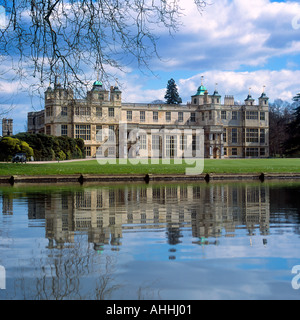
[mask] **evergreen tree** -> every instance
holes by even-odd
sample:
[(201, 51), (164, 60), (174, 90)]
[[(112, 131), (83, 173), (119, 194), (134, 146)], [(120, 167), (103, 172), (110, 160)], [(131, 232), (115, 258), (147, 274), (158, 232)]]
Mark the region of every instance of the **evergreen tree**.
[(166, 101), (166, 104), (181, 104), (182, 102), (182, 100), (179, 95), (178, 91), (177, 86), (174, 79), (170, 79), (168, 82), (167, 89), (165, 97)]
[(289, 123), (287, 129), (289, 136), (288, 140), (286, 142), (285, 146), (286, 154), (288, 155), (295, 156), (299, 156), (300, 154), (300, 93), (299, 93), (293, 98), (295, 110), (292, 121)]

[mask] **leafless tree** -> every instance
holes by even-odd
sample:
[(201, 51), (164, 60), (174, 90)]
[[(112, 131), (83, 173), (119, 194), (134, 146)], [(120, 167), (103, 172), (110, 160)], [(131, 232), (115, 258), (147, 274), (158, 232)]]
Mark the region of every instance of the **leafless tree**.
[(275, 99), (274, 103), (270, 103), (269, 113), (269, 117), (270, 137), (269, 136), (270, 144), (270, 156), (283, 156), (285, 152), (284, 146), (285, 142), (288, 138), (287, 125), (292, 121), (293, 117), (293, 106), (289, 103), (280, 99)]
[[(2, 27), (0, 34), (0, 55), (13, 57), (13, 65), (19, 76), (26, 79), (33, 76), (39, 84), (46, 86), (58, 76), (63, 85), (74, 87), (86, 85), (96, 73), (100, 73), (105, 81), (114, 77), (116, 70), (124, 70), (129, 65), (134, 64), (141, 69), (148, 68), (150, 59), (154, 56), (159, 57), (157, 47), (158, 31), (161, 27), (172, 33), (176, 32), (181, 25), (180, 21), (184, 12), (180, 5), (180, 0), (22, 0), (5, 0), (0, 3), (5, 7), (7, 18), (5, 28)], [(194, 0), (195, 6), (198, 10), (202, 11), (208, 2), (200, 0)]]

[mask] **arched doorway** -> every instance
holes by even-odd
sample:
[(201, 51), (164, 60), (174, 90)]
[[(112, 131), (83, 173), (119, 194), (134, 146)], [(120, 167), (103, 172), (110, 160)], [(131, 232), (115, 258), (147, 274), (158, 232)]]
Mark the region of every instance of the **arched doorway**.
[(216, 147), (216, 148), (213, 149), (213, 158), (216, 159), (220, 159), (220, 149)]

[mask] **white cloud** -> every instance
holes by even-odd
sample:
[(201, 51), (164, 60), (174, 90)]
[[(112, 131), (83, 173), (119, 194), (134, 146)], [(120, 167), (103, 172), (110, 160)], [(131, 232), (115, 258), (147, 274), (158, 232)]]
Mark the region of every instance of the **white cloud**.
[[(196, 90), (201, 83), (201, 76), (204, 76), (204, 83), (211, 95), (215, 88), (215, 84), (218, 83), (218, 91), (224, 98), (224, 95), (234, 95), (236, 100), (243, 101), (247, 96), (250, 87), (252, 96), (257, 99), (261, 94), (263, 90), (263, 86), (266, 86), (266, 92), (272, 101), (278, 98), (285, 100), (290, 101), (299, 90), (300, 86), (300, 70), (294, 71), (285, 69), (277, 71), (265, 70), (260, 70), (249, 72), (219, 71), (211, 71), (196, 75), (188, 79), (181, 79), (178, 85), (180, 92), (190, 92), (190, 96), (196, 93)], [(188, 99), (189, 95), (184, 97)]]
[[(185, 103), (191, 101), (191, 96), (195, 94), (201, 83), (201, 76), (204, 76), (204, 84), (208, 90), (209, 94), (213, 93), (218, 82), (218, 90), (222, 97), (226, 95), (234, 95), (236, 100), (243, 102), (247, 96), (250, 88), (253, 98), (258, 99), (263, 90), (263, 86), (266, 86), (265, 90), (271, 101), (279, 98), (290, 102), (293, 97), (299, 91), (300, 85), (300, 70), (294, 71), (286, 69), (280, 70), (259, 70), (248, 72), (227, 71), (215, 70), (203, 72), (195, 75), (189, 78), (182, 78), (176, 81), (180, 95)], [(150, 89), (151, 85), (147, 82), (142, 80), (136, 76), (130, 76), (123, 80), (124, 82), (122, 98), (124, 102), (141, 103), (149, 103), (157, 99), (164, 100), (164, 96), (166, 91), (166, 84), (162, 84), (161, 88), (155, 89)]]
[(158, 64), (157, 68), (168, 70), (174, 68), (203, 69), (212, 69), (212, 66), (222, 69), (231, 70), (238, 69), (241, 65), (258, 66), (263, 67), (271, 57), (280, 57), (290, 54), (300, 54), (300, 32), (292, 27), (292, 22), (297, 12), (300, 13), (300, 3), (286, 2), (278, 3), (267, 0), (254, 0), (250, 1), (238, 0), (221, 0), (208, 5), (201, 15), (195, 9), (194, 0), (185, 0), (183, 5), (185, 9), (184, 25), (171, 41), (167, 36), (162, 39), (160, 47), (164, 59), (170, 59), (173, 63), (169, 65), (164, 63)]

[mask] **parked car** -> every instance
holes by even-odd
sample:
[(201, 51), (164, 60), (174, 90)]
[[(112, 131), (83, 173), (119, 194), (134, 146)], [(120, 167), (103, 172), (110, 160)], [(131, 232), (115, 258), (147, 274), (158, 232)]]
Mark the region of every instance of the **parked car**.
[(27, 159), (26, 158), (26, 154), (22, 153), (18, 153), (12, 158), (12, 162), (15, 163), (20, 163), (18, 162), (25, 163), (26, 163)]

